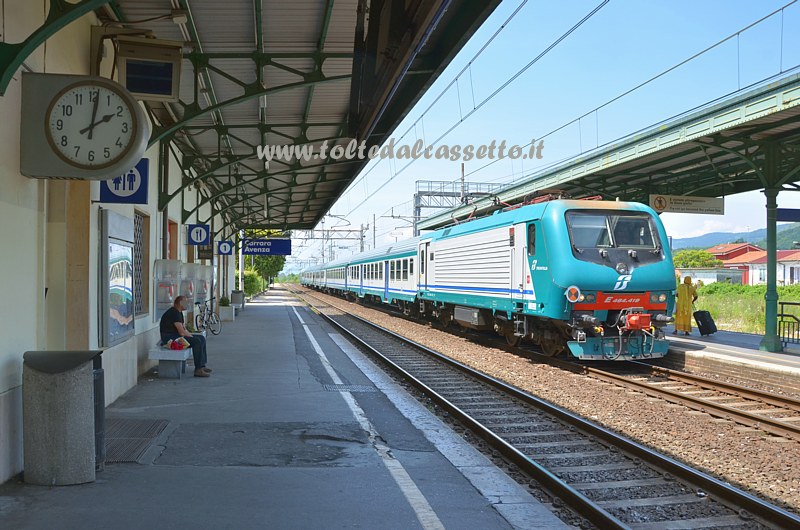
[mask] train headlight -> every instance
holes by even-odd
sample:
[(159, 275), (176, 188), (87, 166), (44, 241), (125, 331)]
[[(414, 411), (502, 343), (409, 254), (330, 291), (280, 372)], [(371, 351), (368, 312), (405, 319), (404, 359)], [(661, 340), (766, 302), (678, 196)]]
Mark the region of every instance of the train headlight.
[(666, 302), (667, 298), (667, 296), (665, 293), (661, 293), (658, 297), (658, 301), (664, 303), (662, 302)]
[(658, 299), (658, 295), (656, 293), (652, 293), (650, 297), (650, 302), (653, 303), (657, 303)]
[(582, 295), (580, 289), (574, 285), (567, 288), (565, 292), (565, 295), (568, 301), (572, 303), (575, 303), (581, 300)]
[(586, 293), (588, 294), (585, 294), (585, 298), (586, 302), (591, 303), (595, 302), (596, 297), (595, 294), (590, 293)]

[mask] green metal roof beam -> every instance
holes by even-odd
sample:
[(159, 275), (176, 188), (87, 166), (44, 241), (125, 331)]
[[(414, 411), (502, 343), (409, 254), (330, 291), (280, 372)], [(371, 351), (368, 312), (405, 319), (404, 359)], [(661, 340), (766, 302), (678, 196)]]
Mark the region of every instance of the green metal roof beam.
[(158, 129), (152, 133), (148, 146), (151, 146), (166, 137), (172, 135), (194, 119), (201, 116), (218, 111), (226, 107), (234, 105), (260, 97), (264, 95), (270, 95), (297, 88), (307, 86), (311, 84), (319, 84), (339, 81), (348, 79), (352, 76), (348, 74), (324, 78), (321, 73), (316, 77), (309, 74), (309, 79), (302, 81), (268, 89), (257, 90), (252, 84), (247, 91), (242, 95), (220, 103), (217, 103), (209, 107), (202, 109), (196, 106), (187, 106), (187, 110), (183, 117), (176, 123), (168, 127)]
[[(334, 0), (329, 0), (326, 5), (320, 37), (317, 44), (317, 48), (318, 52), (322, 53), (324, 48), (324, 43), (326, 39), (330, 22)], [(312, 84), (308, 89), (306, 101), (304, 109), (302, 131), (302, 133), (305, 137), (308, 127), (307, 123), (308, 123), (315, 88)]]
[(15, 44), (7, 43), (0, 43), (0, 96), (3, 96), (14, 75), (30, 54), (51, 37), (72, 22), (97, 9), (108, 3), (111, 0), (85, 0), (72, 4), (68, 3), (64, 0), (51, 0), (48, 14), (45, 22), (23, 41)]
[[(252, 199), (252, 198), (264, 195), (264, 192), (259, 192), (257, 193), (248, 195), (238, 200), (233, 202), (222, 209), (217, 211), (216, 213), (219, 214), (245, 202)], [(332, 184), (344, 181), (350, 180), (350, 176), (345, 176), (347, 177), (336, 178), (324, 181), (327, 185), (328, 183)], [(192, 209), (188, 211), (191, 216), (191, 212), (192, 213), (197, 211), (200, 206), (199, 205)]]
[(182, 128), (184, 130), (198, 130), (203, 131), (220, 130), (224, 135), (227, 130), (240, 129), (258, 129), (265, 127), (270, 130), (278, 128), (299, 127), (303, 125), (310, 127), (342, 127), (343, 122), (328, 122), (308, 123), (297, 122), (293, 123), (273, 123), (264, 125), (259, 123), (241, 124), (228, 124), (219, 126), (209, 125), (187, 125)]
[[(239, 164), (243, 164), (244, 161), (257, 157), (257, 153), (254, 149), (251, 153), (235, 156), (231, 156), (227, 159), (219, 158), (215, 160), (207, 157), (194, 157), (188, 161), (190, 165), (196, 160), (205, 160), (209, 162), (210, 166), (205, 171), (192, 178), (183, 173), (182, 184), (174, 191), (170, 193), (160, 193), (159, 198), (159, 209), (163, 209), (172, 200), (176, 197), (187, 187), (210, 178), (217, 177), (224, 178), (228, 175), (216, 175), (217, 171)], [(310, 168), (321, 167), (321, 165), (301, 166), (295, 163), (291, 164), (278, 160), (272, 162), (284, 165), (288, 168), (271, 174), (269, 176), (282, 175)], [(336, 165), (353, 163), (358, 161), (345, 160), (336, 163), (324, 165)], [(314, 141), (335, 140), (341, 138), (337, 136), (318, 139)], [(183, 170), (188, 169), (188, 167), (182, 167)]]
[(255, 51), (253, 52), (191, 52), (184, 54), (184, 58), (190, 60), (198, 60), (202, 62), (206, 62), (212, 59), (224, 60), (225, 59), (250, 59), (259, 64), (266, 66), (277, 66), (276, 59), (311, 59), (317, 64), (321, 64), (328, 59), (352, 59), (354, 54), (349, 52), (323, 52), (319, 51), (303, 52), (271, 52)]
[(263, 53), (263, 41), (264, 43), (263, 34), (263, 26), (262, 22), (263, 14), (263, 4), (262, 0), (254, 0), (255, 27), (256, 41), (256, 51), (259, 53)]
[[(180, 7), (188, 14), (188, 19), (186, 26), (193, 43), (197, 45), (202, 53), (202, 47), (190, 8), (188, 4), (187, 0), (179, 0)], [(195, 84), (197, 88), (197, 76), (202, 75), (208, 91), (208, 95), (213, 107), (217, 104), (217, 100), (213, 85), (207, 70), (199, 73), (195, 67)], [(214, 112), (217, 118), (216, 121), (219, 124), (225, 124), (221, 112), (215, 109)], [(148, 143), (148, 147), (152, 146), (155, 142)], [(193, 103), (197, 106), (197, 100)]]
[[(213, 201), (221, 197), (225, 196), (228, 192), (244, 185), (251, 185), (274, 177), (278, 175), (296, 173), (296, 168), (278, 173), (271, 173), (267, 175), (260, 175), (256, 178), (245, 182), (236, 182), (221, 188), (219, 192), (207, 198), (200, 202), (191, 210), (184, 210), (183, 222), (200, 208), (208, 204), (213, 204)], [(318, 168), (323, 169), (332, 166), (352, 163), (355, 161), (338, 161), (333, 163), (310, 166), (300, 169), (313, 169)], [(299, 185), (295, 184), (288, 184), (268, 191), (274, 193), (292, 189)], [(350, 177), (344, 177), (320, 182), (309, 182), (308, 185), (316, 185), (322, 183), (334, 183), (346, 180)], [(262, 195), (266, 192), (264, 190), (253, 194), (249, 194), (245, 197), (250, 197)], [(238, 204), (239, 202), (230, 203), (233, 205)]]
[(767, 180), (761, 170), (751, 158), (745, 154), (743, 154), (736, 150), (725, 147), (718, 143), (700, 141), (696, 141), (697, 145), (712, 147), (721, 150), (738, 158), (750, 167), (755, 173), (761, 183), (765, 188), (768, 187)]

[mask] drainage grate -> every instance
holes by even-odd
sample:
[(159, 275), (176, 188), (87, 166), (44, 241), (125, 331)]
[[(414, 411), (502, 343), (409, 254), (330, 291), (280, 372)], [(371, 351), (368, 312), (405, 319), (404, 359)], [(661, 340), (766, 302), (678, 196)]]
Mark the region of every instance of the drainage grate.
[(119, 463), (130, 462), (135, 463), (149, 447), (154, 439), (168, 426), (168, 420), (140, 420), (111, 418), (106, 420), (106, 463)]
[(325, 390), (335, 392), (375, 392), (378, 390), (373, 386), (369, 385), (347, 384), (324, 384), (323, 386)]

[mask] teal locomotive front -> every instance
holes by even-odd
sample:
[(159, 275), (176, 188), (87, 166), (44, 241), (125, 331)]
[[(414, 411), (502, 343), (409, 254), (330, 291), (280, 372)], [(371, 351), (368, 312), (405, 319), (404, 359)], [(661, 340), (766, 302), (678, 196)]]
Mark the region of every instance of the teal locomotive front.
[[(553, 324), (549, 333), (564, 336), (570, 355), (582, 359), (610, 359), (655, 358), (667, 355), (668, 343), (663, 328), (671, 322), (674, 305), (675, 279), (672, 259), (665, 230), (657, 215), (648, 207), (640, 203), (616, 202), (558, 201), (549, 204), (539, 223), (542, 228), (536, 251), (528, 259), (533, 284), (541, 294), (533, 304), (535, 313), (560, 324)], [(555, 345), (546, 344), (546, 350), (552, 352), (558, 349)]]

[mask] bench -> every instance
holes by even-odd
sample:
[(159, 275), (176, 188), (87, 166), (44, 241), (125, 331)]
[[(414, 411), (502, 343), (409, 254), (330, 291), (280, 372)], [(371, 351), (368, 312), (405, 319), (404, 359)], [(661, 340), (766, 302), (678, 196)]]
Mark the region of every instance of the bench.
[(173, 350), (163, 347), (159, 344), (148, 351), (148, 360), (159, 360), (158, 370), (159, 378), (165, 378), (180, 379), (185, 370), (186, 362), (192, 355), (192, 349), (188, 348), (181, 350)]

